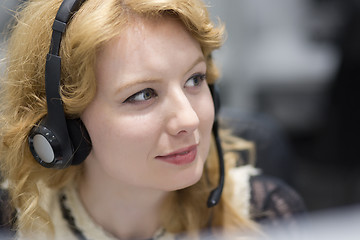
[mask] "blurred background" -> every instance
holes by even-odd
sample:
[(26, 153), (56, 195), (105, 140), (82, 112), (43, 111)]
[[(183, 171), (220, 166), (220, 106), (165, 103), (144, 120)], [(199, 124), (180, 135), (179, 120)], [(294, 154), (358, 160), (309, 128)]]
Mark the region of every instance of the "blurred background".
[[(303, 197), (309, 210), (314, 211), (357, 205), (360, 201), (360, 159), (356, 151), (359, 141), (359, 101), (355, 81), (359, 78), (360, 60), (360, 1), (356, 0), (204, 0), (210, 8), (211, 16), (215, 22), (220, 19), (227, 27), (227, 39), (223, 47), (214, 53), (214, 57), (221, 70), (220, 86), (222, 106), (221, 112), (222, 124), (232, 127), (237, 135), (255, 142), (257, 147), (257, 165), (267, 174), (279, 177), (296, 189)], [(6, 37), (8, 23), (20, 0), (0, 0), (0, 56), (2, 60), (7, 46), (3, 41)]]

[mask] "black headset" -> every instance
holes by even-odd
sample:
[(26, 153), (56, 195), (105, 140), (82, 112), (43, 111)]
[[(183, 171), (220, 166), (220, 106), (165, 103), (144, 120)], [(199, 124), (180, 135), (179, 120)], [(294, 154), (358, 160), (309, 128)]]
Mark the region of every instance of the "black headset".
[[(52, 28), (53, 30), (50, 48), (46, 58), (45, 77), (45, 84), (47, 107), (47, 115), (35, 126), (31, 130), (28, 138), (30, 150), (36, 161), (45, 167), (50, 168), (62, 169), (70, 166), (79, 164), (84, 161), (90, 152), (92, 147), (89, 135), (84, 125), (80, 119), (67, 119), (65, 115), (63, 104), (60, 94), (61, 66), (61, 58), (59, 54), (61, 39), (72, 16), (78, 10), (85, 0), (63, 0), (63, 1), (56, 15)], [(215, 206), (220, 199), (224, 183), (224, 164), (223, 155), (218, 134), (218, 124), (216, 116), (213, 127), (213, 132), (216, 142), (217, 150), (219, 157), (219, 166), (220, 174), (218, 187), (213, 190), (210, 195), (207, 203), (208, 207)], [(210, 85), (210, 89), (213, 97), (215, 108), (215, 116), (217, 115), (220, 105), (220, 103), (217, 89), (215, 85)]]
[(47, 54), (45, 72), (45, 84), (47, 107), (47, 115), (39, 122), (37, 126), (33, 127), (28, 138), (30, 149), (35, 159), (44, 167), (61, 169), (69, 166), (78, 164), (85, 160), (91, 150), (91, 141), (86, 129), (80, 119), (66, 119), (62, 102), (59, 91), (60, 87), (61, 65), (61, 60), (59, 52), (62, 35), (65, 31), (72, 14), (78, 10), (84, 0), (65, 0), (61, 4), (52, 27), (53, 31), (49, 53)]

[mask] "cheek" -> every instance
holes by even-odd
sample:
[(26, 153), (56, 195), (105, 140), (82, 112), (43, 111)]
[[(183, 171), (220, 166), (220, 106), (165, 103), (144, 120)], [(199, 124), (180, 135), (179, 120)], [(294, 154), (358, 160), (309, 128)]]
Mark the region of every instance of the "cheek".
[[(151, 158), (156, 148), (158, 130), (156, 126), (147, 124), (145, 119), (123, 117), (120, 119), (111, 118), (113, 119), (101, 123), (102, 126), (94, 129), (90, 132), (93, 143), (93, 148), (89, 157), (86, 161), (88, 171), (92, 173), (96, 172), (96, 175), (105, 176), (105, 179), (109, 179), (118, 183), (146, 186), (150, 184), (152, 179), (151, 172), (157, 172), (151, 162)], [(150, 182), (144, 182), (143, 179)]]
[(98, 124), (92, 127), (92, 131), (88, 131), (93, 143), (93, 149), (100, 158), (111, 160), (114, 159), (137, 159), (142, 158), (148, 154), (154, 146), (153, 146), (157, 131), (156, 125), (153, 124), (150, 126), (145, 119), (118, 117), (119, 118), (114, 117)]
[(125, 114), (117, 115), (115, 111), (102, 106), (100, 107), (88, 108), (84, 113), (82, 117), (92, 140), (93, 148), (90, 156), (103, 165), (115, 169), (122, 166), (129, 167), (136, 165), (136, 162), (140, 162), (147, 158), (154, 146), (154, 140), (158, 131), (157, 126), (159, 125), (150, 124), (148, 120), (152, 116), (143, 116), (139, 117), (127, 116)]

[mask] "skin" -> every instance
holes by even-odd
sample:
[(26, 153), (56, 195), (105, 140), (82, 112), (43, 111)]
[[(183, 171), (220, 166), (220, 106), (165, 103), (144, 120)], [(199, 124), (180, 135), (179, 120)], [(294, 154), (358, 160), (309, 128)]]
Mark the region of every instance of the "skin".
[[(97, 92), (94, 99), (83, 113), (82, 119), (87, 128), (94, 147), (85, 162), (84, 174), (79, 185), (79, 194), (90, 216), (107, 231), (122, 239), (150, 238), (160, 226), (159, 212), (162, 204), (169, 192), (187, 187), (194, 184), (200, 179), (209, 150), (214, 111), (211, 95), (205, 78), (206, 66), (199, 43), (189, 34), (178, 20), (168, 18), (148, 19), (135, 18), (131, 25), (123, 31), (121, 35), (108, 43), (99, 51), (96, 64)], [(184, 152), (189, 146), (196, 155), (193, 161), (172, 163), (161, 158), (179, 150)]]

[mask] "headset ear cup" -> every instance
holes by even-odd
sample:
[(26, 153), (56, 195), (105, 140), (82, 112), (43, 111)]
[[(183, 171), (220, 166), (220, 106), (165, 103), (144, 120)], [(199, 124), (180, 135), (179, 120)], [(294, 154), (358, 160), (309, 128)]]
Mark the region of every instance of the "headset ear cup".
[(79, 119), (67, 119), (67, 125), (70, 138), (71, 139), (74, 151), (71, 165), (78, 165), (84, 161), (89, 154), (92, 148), (91, 140), (87, 130), (81, 119), (77, 118)]
[(36, 161), (40, 163), (43, 166), (49, 168), (55, 168), (60, 169), (65, 168), (71, 165), (78, 165), (84, 161), (90, 152), (92, 147), (89, 135), (84, 125), (80, 119), (67, 119), (66, 121), (68, 133), (68, 137), (60, 132), (54, 132), (46, 123), (46, 117), (36, 126), (31, 131), (28, 138), (30, 150)]
[(73, 149), (72, 144), (69, 137), (65, 132), (60, 131), (47, 123), (47, 116), (31, 129), (28, 139), (30, 150), (36, 161), (40, 163), (43, 167), (60, 169), (68, 167), (71, 163), (73, 154)]
[(209, 86), (213, 100), (214, 104), (215, 112), (215, 117), (217, 117), (219, 113), (221, 103), (220, 105), (220, 95), (219, 90), (216, 84), (210, 84)]

